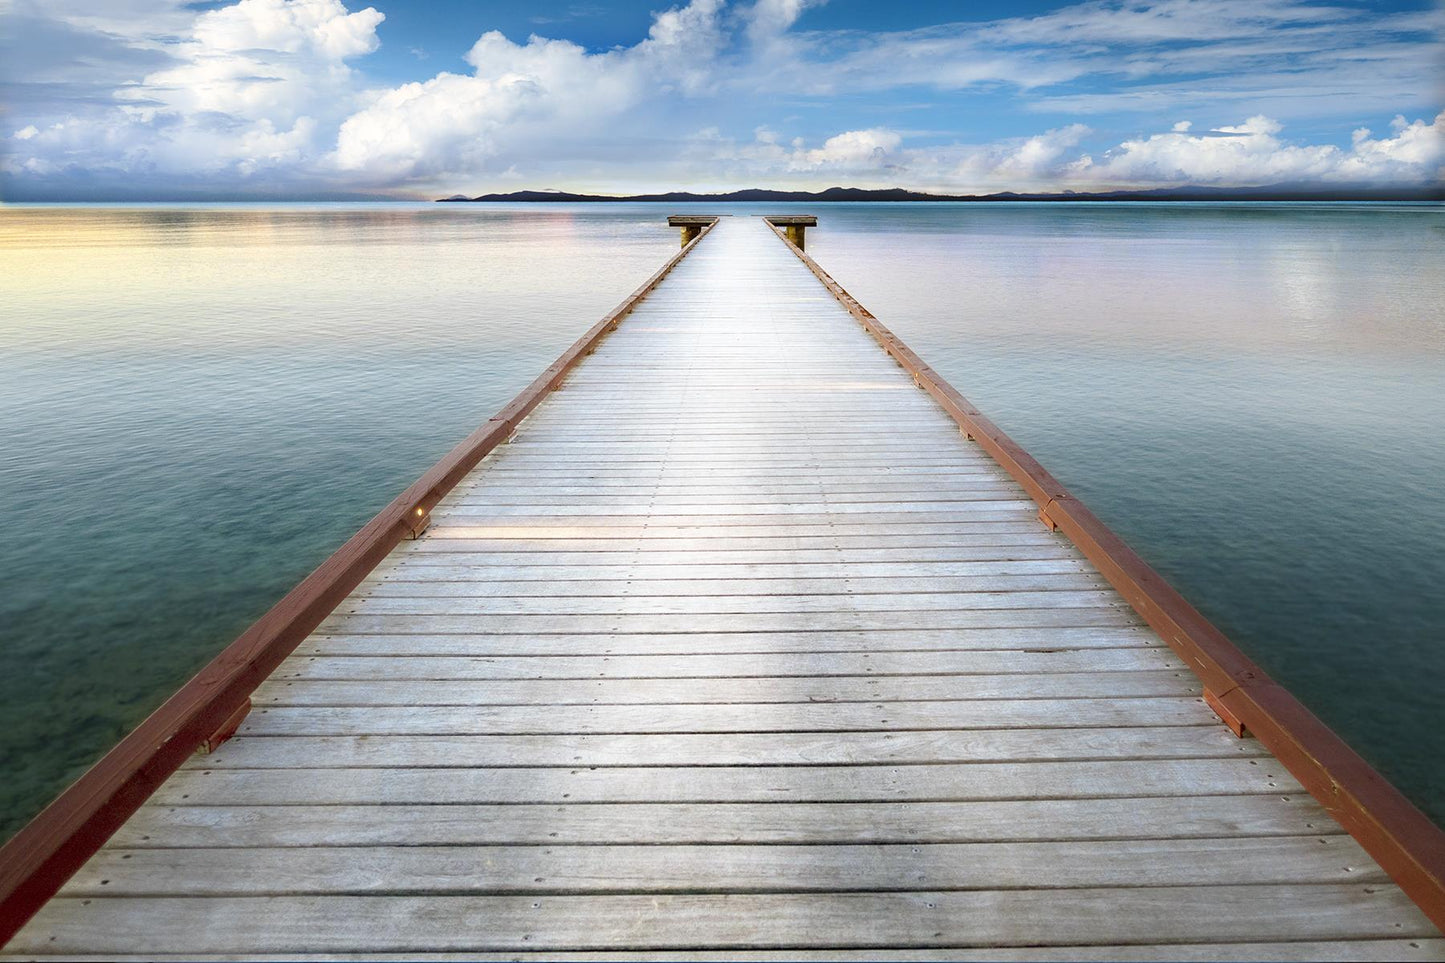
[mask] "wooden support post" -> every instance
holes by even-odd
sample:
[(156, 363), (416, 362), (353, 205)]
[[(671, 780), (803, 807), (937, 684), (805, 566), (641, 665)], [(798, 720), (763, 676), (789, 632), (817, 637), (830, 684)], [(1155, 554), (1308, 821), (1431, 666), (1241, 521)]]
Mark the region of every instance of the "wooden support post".
[(681, 245), (685, 247), (700, 235), (703, 229), (716, 220), (716, 215), (675, 215), (668, 218), (669, 226), (680, 227)]
[(774, 226), (783, 230), (787, 240), (801, 250), (805, 249), (805, 229), (817, 225), (817, 217), (812, 215), (769, 215), (764, 218)]

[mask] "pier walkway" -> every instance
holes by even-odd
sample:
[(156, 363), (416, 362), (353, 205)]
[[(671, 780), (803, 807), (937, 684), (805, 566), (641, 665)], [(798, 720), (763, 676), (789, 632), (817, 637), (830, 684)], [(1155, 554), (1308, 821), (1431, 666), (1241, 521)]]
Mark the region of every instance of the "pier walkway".
[(1445, 959), (1440, 931), (1258, 740), (1237, 738), (1202, 700), (1200, 680), (1067, 538), (1040, 523), (1038, 505), (868, 333), (764, 220), (723, 216), (649, 295), (436, 507), (423, 537), (401, 543), (261, 685), (235, 739), (179, 768), (6, 946), (7, 957), (456, 956), (519, 959), (655, 953), (668, 958), (1155, 959)]

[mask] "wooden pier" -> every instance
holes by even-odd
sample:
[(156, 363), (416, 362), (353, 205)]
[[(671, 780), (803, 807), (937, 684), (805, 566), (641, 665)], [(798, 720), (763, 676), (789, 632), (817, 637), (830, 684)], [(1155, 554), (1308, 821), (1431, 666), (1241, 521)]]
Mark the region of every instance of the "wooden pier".
[[(1215, 631), (1066, 492), (783, 237), (784, 227), (741, 215), (698, 226), (678, 258), (366, 529), (4, 850), (5, 958), (226, 957), (689, 958), (1126, 959), (1444, 959), (1441, 833)], [(219, 743), (251, 698), (234, 739), (191, 757), (201, 742)]]

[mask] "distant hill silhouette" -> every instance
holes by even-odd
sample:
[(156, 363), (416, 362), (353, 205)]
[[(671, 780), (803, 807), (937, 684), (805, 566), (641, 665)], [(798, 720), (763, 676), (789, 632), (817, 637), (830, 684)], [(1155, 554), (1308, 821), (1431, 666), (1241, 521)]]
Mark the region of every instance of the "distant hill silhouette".
[(837, 187), (815, 192), (751, 188), (723, 193), (670, 192), (622, 196), (583, 194), (555, 191), (526, 190), (469, 197), (460, 194), (438, 200), (444, 202), (534, 203), (541, 202), (654, 202), (677, 203), (841, 202), (1022, 201), (1217, 201), (1238, 200), (1273, 201), (1445, 201), (1445, 184), (1415, 188), (1344, 185), (1329, 188), (1301, 185), (1276, 185), (1256, 188), (1218, 188), (1196, 187), (1096, 192), (1027, 193), (1005, 192), (982, 195), (952, 195), (927, 193), (898, 188), (873, 190)]

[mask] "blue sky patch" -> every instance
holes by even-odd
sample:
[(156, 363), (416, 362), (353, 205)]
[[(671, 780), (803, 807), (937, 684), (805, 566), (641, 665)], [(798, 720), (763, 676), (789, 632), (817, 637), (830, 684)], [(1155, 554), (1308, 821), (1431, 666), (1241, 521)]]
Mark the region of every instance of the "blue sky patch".
[(1442, 181), (1442, 7), (1427, 3), (1176, 0), (877, 4), (855, 0), (701, 0), (661, 10), (650, 3), (281, 0), (197, 4), (166, 0), (16, 0), (7, 18), (0, 188), (4, 197), (279, 196), (429, 196), (527, 187), (601, 191), (851, 186), (973, 192), (1178, 186), (1431, 185)]

